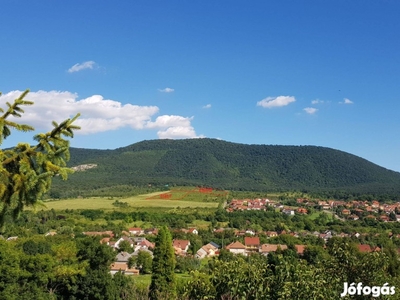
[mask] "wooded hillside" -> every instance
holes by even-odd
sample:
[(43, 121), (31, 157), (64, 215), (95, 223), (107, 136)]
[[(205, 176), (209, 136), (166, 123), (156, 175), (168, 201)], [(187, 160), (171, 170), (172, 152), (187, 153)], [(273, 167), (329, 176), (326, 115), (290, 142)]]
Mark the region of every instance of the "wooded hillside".
[(53, 191), (62, 191), (67, 188), (79, 191), (122, 185), (200, 185), (226, 189), (241, 190), (280, 191), (294, 190), (312, 192), (325, 192), (338, 191), (356, 194), (391, 195), (400, 195), (400, 173), (386, 169), (354, 155), (341, 151), (329, 148), (313, 146), (246, 145), (211, 139), (190, 139), (186, 140), (154, 140), (144, 141), (113, 150), (71, 149), (70, 167), (82, 164), (97, 164), (96, 168), (73, 174), (67, 182), (55, 181)]

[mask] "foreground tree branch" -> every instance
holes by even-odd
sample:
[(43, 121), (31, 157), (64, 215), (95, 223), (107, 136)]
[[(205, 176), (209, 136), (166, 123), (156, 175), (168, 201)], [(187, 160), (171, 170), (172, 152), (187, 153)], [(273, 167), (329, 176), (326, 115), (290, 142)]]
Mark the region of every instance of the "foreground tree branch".
[[(59, 124), (53, 121), (53, 130), (35, 135), (34, 139), (37, 143), (34, 147), (27, 143), (19, 143), (13, 148), (4, 150), (0, 148), (0, 230), (1, 232), (5, 224), (5, 217), (8, 213), (15, 219), (26, 206), (34, 206), (44, 193), (50, 189), (53, 176), (59, 175), (65, 180), (72, 170), (66, 167), (66, 162), (70, 159), (69, 146), (69, 141), (65, 138), (72, 138), (75, 130), (81, 129), (72, 123), (80, 116), (79, 112), (75, 117), (66, 120)], [(20, 97), (14, 100), (14, 103), (6, 103), (8, 109), (4, 110), (0, 107), (0, 112), (4, 114), (0, 116), (0, 145), (11, 133), (12, 129), (25, 132), (35, 130), (32, 126), (21, 124), (8, 120), (9, 116), (21, 117), (24, 111), (20, 106), (30, 105), (34, 103), (23, 99), (28, 94), (29, 90), (26, 90)]]

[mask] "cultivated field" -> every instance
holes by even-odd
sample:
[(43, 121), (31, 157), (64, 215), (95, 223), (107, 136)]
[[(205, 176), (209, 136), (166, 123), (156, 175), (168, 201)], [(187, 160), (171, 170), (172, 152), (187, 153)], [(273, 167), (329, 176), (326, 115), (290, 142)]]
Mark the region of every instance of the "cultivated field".
[[(77, 198), (61, 200), (57, 200), (43, 201), (47, 209), (63, 210), (66, 209), (100, 209), (109, 210), (118, 209), (124, 210), (137, 207), (153, 207), (174, 208), (179, 207), (183, 208), (188, 207), (192, 207), (217, 208), (219, 202), (205, 202), (189, 200), (156, 199), (158, 195), (165, 193), (166, 192), (155, 192), (157, 193), (146, 194), (123, 198), (98, 197), (82, 198)], [(120, 208), (113, 205), (115, 200), (128, 203), (129, 207), (125, 208)]]

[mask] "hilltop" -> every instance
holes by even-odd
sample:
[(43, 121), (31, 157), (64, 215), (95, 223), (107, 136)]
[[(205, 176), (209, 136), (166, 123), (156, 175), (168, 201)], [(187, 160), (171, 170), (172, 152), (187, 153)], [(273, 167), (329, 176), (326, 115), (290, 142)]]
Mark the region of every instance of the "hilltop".
[(269, 191), (286, 191), (293, 190), (309, 192), (337, 192), (357, 194), (388, 195), (400, 196), (400, 173), (386, 169), (357, 156), (342, 151), (324, 147), (314, 146), (247, 145), (206, 138), (204, 139), (171, 140), (147, 140), (113, 150), (83, 149), (71, 148), (70, 167), (94, 163), (97, 167), (74, 173), (66, 183), (55, 179), (53, 191), (61, 192), (69, 186), (76, 190), (82, 191), (121, 185), (199, 185), (225, 189)]

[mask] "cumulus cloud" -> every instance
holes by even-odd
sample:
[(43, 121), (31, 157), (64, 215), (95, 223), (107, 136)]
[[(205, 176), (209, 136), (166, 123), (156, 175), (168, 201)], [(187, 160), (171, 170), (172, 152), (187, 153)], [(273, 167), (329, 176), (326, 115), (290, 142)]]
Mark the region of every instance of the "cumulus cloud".
[[(35, 102), (33, 106), (25, 107), (21, 122), (34, 126), (36, 129), (47, 130), (51, 129), (51, 120), (59, 122), (71, 117), (80, 112), (81, 116), (75, 123), (83, 128), (75, 133), (80, 134), (89, 134), (119, 129), (125, 127), (129, 127), (136, 130), (153, 129), (159, 129), (159, 138), (169, 136), (173, 138), (179, 137), (178, 132), (181, 132), (181, 137), (197, 137), (194, 129), (191, 124), (193, 117), (185, 117), (174, 115), (164, 115), (158, 116), (153, 122), (152, 118), (159, 112), (158, 106), (141, 106), (130, 104), (123, 104), (115, 100), (105, 99), (100, 95), (95, 95), (79, 100), (77, 94), (66, 91), (62, 92), (58, 91), (40, 91), (28, 93), (26, 99)], [(22, 91), (12, 91), (0, 97), (1, 102), (12, 102), (21, 95)]]
[(155, 121), (151, 121), (146, 124), (146, 128), (153, 129), (153, 128), (162, 129), (157, 132), (157, 134), (160, 139), (166, 139), (189, 138), (199, 138), (205, 136), (197, 136), (196, 132), (191, 124), (193, 117), (184, 117), (176, 115), (163, 115), (157, 117)]
[(313, 114), (317, 112), (318, 110), (318, 109), (311, 107), (307, 107), (303, 109), (307, 114)]
[(353, 104), (354, 102), (347, 98), (344, 98), (342, 103), (341, 101), (340, 103), (347, 104)]
[(205, 105), (202, 107), (205, 109), (207, 109), (211, 108), (212, 105), (210, 104)]
[(166, 93), (170, 93), (174, 92), (174, 89), (172, 88), (167, 87), (163, 89), (157, 89), (161, 92)]
[(176, 115), (164, 115), (157, 117), (155, 121), (153, 122), (148, 122), (146, 125), (147, 128), (156, 128), (177, 127), (189, 127), (193, 118), (193, 117), (189, 118)]
[(70, 73), (77, 72), (87, 69), (93, 69), (96, 65), (97, 64), (93, 61), (85, 61), (87, 62), (79, 63), (75, 64), (75, 65), (68, 69), (69, 74)]
[(280, 107), (289, 105), (291, 103), (296, 101), (294, 96), (279, 96), (277, 97), (268, 97), (258, 102), (257, 101), (257, 106), (260, 106), (266, 108)]

